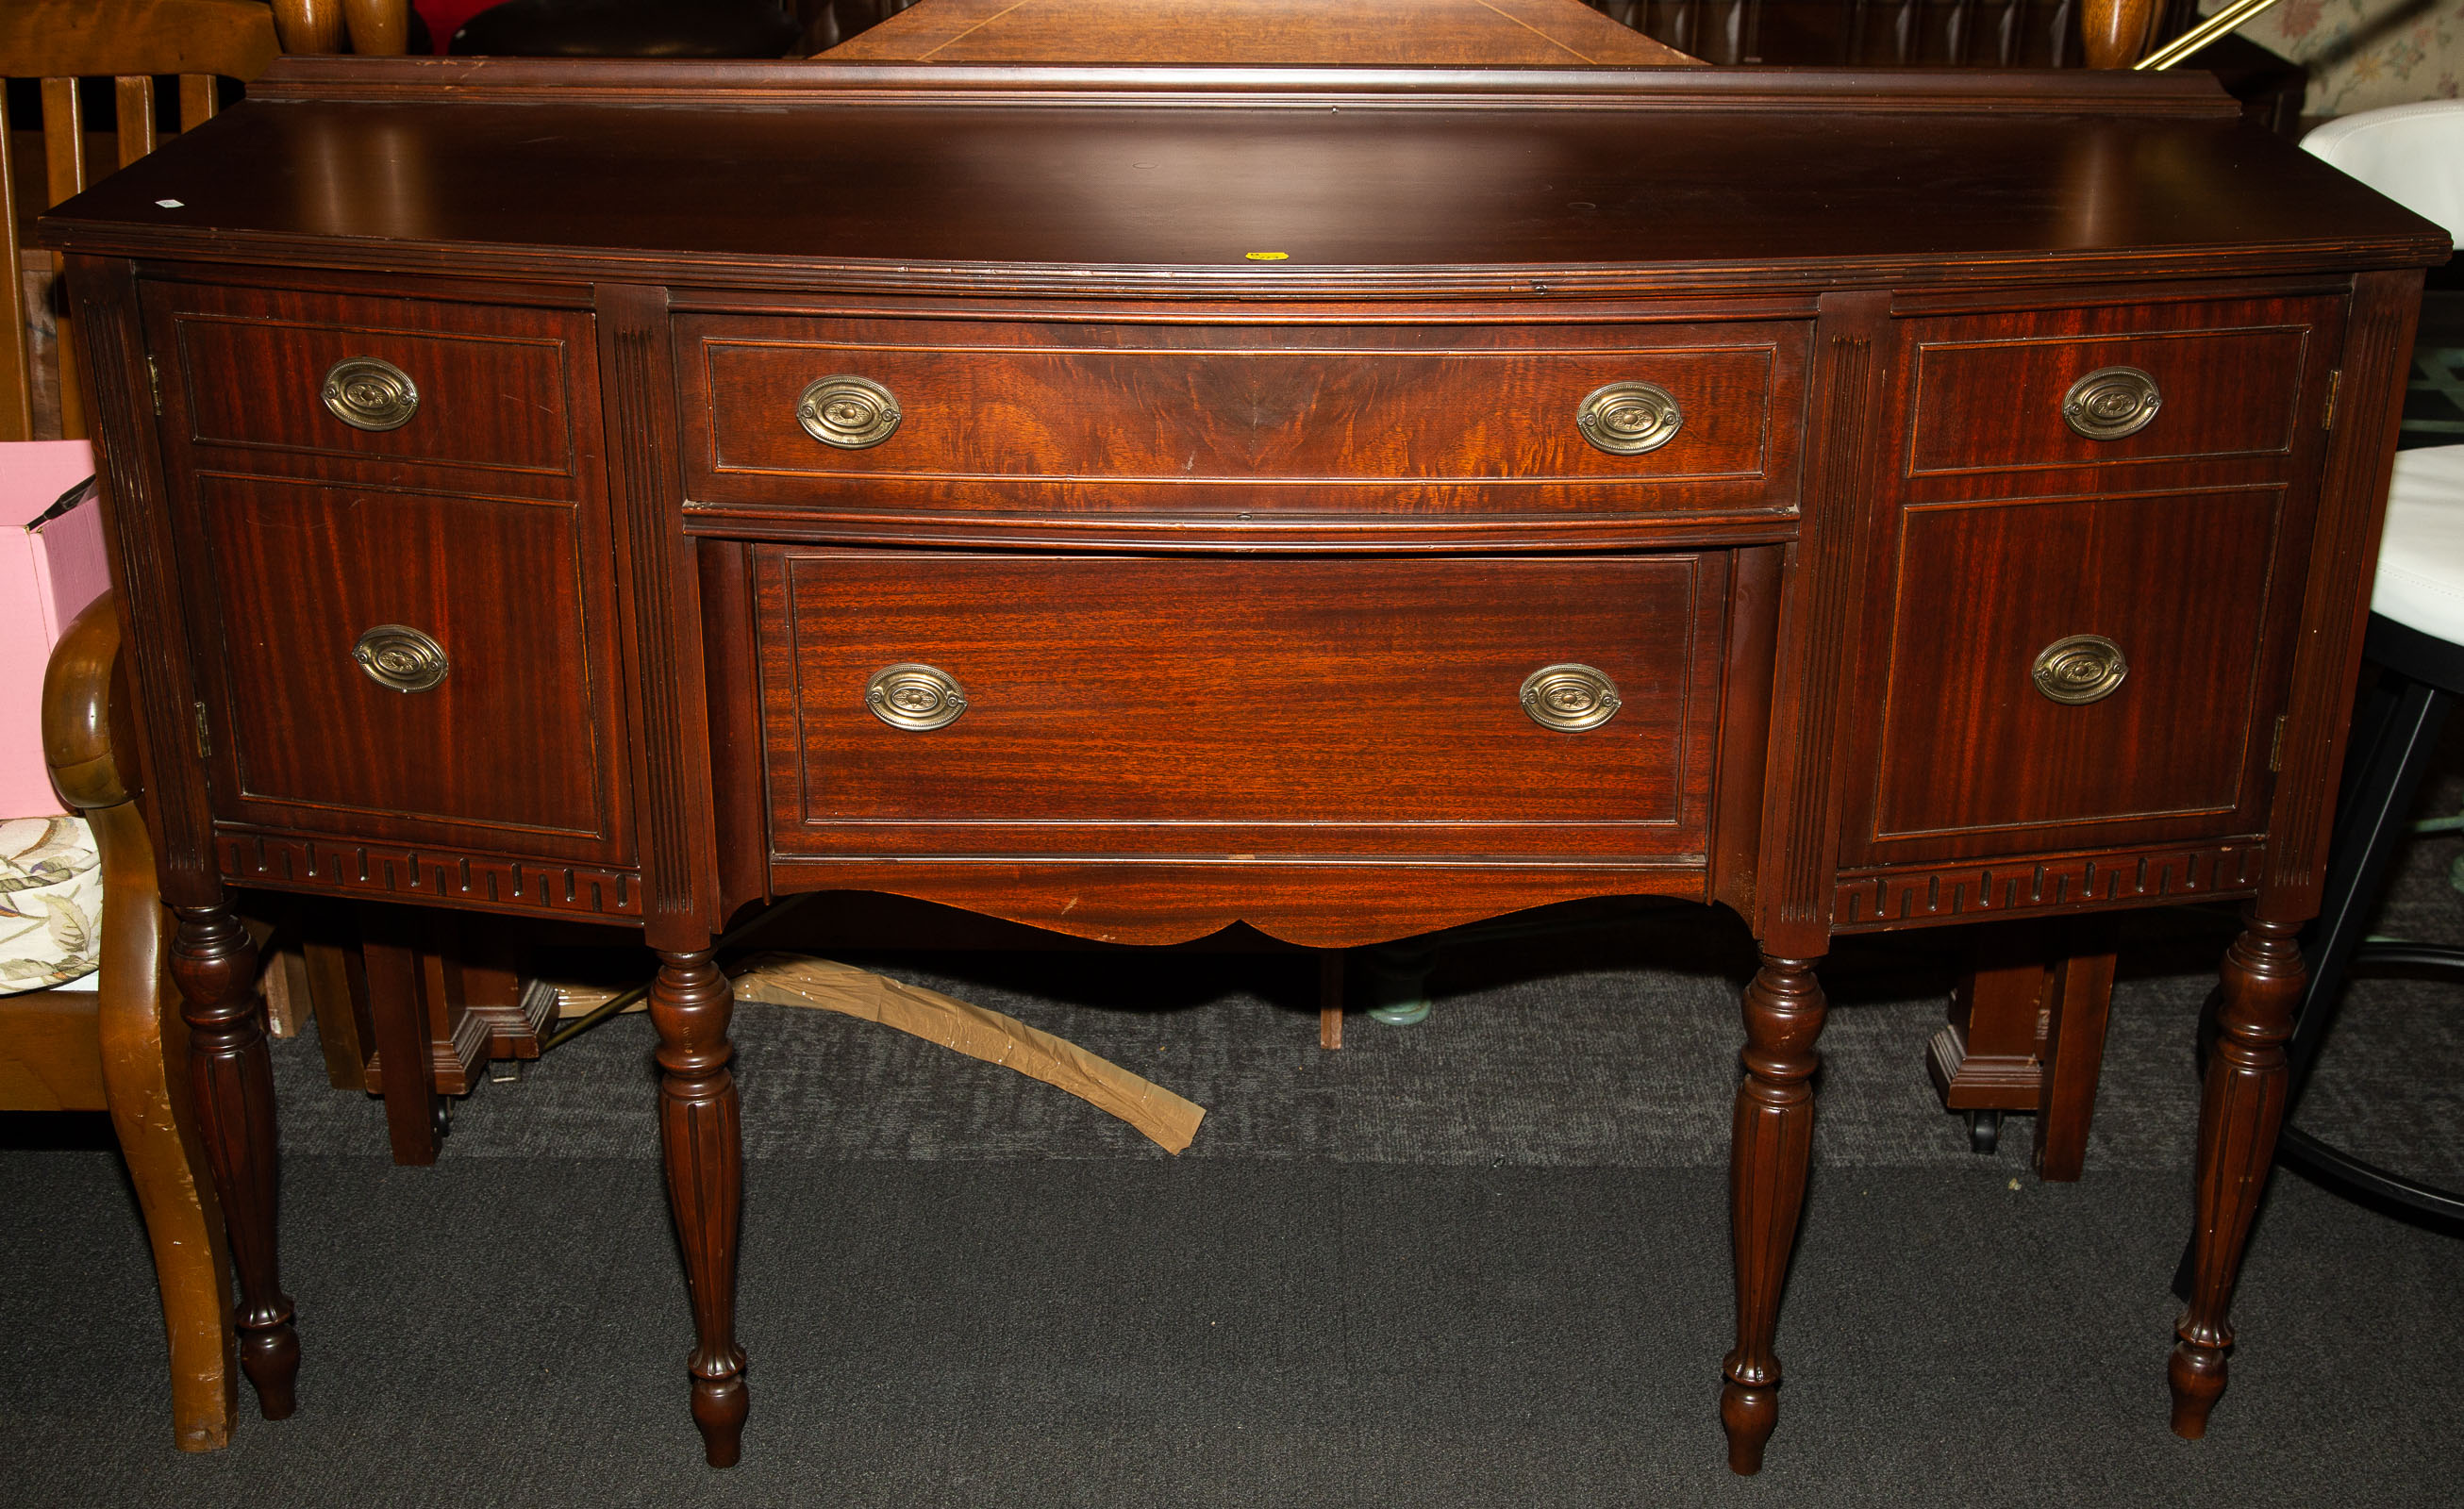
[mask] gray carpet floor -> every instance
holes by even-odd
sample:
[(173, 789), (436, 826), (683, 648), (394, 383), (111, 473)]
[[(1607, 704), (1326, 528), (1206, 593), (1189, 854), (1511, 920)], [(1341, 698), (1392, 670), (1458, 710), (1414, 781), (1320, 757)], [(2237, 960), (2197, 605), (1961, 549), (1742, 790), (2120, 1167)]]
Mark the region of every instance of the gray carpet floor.
[[(1316, 1048), (1313, 969), (1277, 954), (1015, 953), (866, 956), (856, 961), (1009, 1012), (1124, 1063), (1209, 1107), (1195, 1146), (1176, 1160), (1089, 1106), (1019, 1076), (828, 1013), (748, 1006), (737, 1017), (748, 1153), (741, 1313), (756, 1403), (740, 1469), (708, 1473), (682, 1407), (689, 1317), (659, 1186), (645, 1018), (625, 1017), (462, 1103), (438, 1167), (390, 1168), (378, 1106), (325, 1087), (313, 1043), (276, 1044), (285, 1154), (284, 1259), (304, 1339), (299, 1414), (275, 1425), (246, 1415), (229, 1451), (188, 1457), (169, 1450), (163, 1344), (141, 1232), (113, 1155), (75, 1118), (0, 1120), (0, 1504), (23, 1505), (837, 1504), (2453, 1504), (2464, 1460), (2464, 1246), (2278, 1176), (2235, 1309), (2244, 1339), (2210, 1439), (2184, 1444), (2164, 1428), (2170, 1276), (2188, 1221), (2193, 1023), (2231, 918), (2191, 909), (2132, 919), (2086, 1178), (2049, 1186), (2028, 1172), (2024, 1119), (1984, 1158), (1934, 1101), (1920, 1065), (1954, 957), (1950, 933), (1845, 947), (1832, 963), (1814, 1185), (1780, 1336), (1788, 1381), (1769, 1470), (1749, 1481), (1724, 1471), (1714, 1400), (1730, 1314), (1723, 1174), (1746, 939), (1730, 917), (1683, 908), (1553, 939), (1463, 945), (1441, 952), (1428, 1022), (1390, 1029), (1354, 1015), (1343, 1052)], [(2464, 1181), (2464, 1020), (2429, 986), (2379, 984), (2347, 1012), (2302, 1120), (2369, 1156)], [(2417, 844), (2383, 926), (2411, 936), (2464, 940), (2464, 905), (2444, 880), (2464, 843)]]

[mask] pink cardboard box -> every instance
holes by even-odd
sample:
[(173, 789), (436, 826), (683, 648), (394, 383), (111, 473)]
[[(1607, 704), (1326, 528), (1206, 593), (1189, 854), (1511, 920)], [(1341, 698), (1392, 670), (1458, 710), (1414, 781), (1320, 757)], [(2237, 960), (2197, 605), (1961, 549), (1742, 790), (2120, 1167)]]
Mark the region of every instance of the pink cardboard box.
[(63, 811), (51, 786), (40, 739), (40, 696), (49, 654), (68, 623), (109, 587), (99, 512), (90, 489), (62, 511), (52, 512), (95, 472), (91, 447), (81, 441), (0, 443), (0, 820), (55, 815)]

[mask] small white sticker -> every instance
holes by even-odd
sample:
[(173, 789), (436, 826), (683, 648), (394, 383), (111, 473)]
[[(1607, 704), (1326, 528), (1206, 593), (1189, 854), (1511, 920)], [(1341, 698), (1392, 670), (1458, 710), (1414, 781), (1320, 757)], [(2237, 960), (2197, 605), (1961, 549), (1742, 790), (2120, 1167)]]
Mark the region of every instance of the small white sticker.
[(168, 209), (173, 209), (184, 208), (184, 202), (176, 199), (163, 199), (156, 201), (157, 207)]

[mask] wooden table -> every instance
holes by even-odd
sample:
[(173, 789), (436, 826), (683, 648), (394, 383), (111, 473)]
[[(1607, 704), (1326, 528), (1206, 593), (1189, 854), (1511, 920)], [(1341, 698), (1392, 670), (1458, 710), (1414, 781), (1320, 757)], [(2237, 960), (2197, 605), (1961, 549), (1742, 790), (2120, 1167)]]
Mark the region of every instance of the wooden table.
[(298, 62), (267, 75), (249, 103), (53, 213), (88, 347), (181, 987), (261, 1387), (286, 1382), (297, 1345), (274, 1258), (272, 1097), (230, 885), (638, 925), (664, 962), (653, 996), (668, 1173), (694, 1302), (692, 1405), (714, 1464), (735, 1461), (749, 1402), (733, 1321), (740, 1169), (718, 930), (775, 896), (816, 888), (892, 891), (1091, 938), (1160, 944), (1243, 922), (1303, 945), (1360, 945), (1571, 897), (1645, 893), (1730, 908), (1759, 940), (1734, 1126), (1738, 1344), (1724, 1365), (1731, 1466), (1754, 1471), (1776, 1420), (1775, 1319), (1807, 1170), (1823, 955), (1836, 934), (2244, 897), (2201, 1114), (2194, 1294), (2173, 1350), (2174, 1429), (2196, 1436), (2224, 1384), (2230, 1291), (2281, 1112), (2284, 1038), (2319, 877), (2420, 270), (2446, 254), (2439, 232), (2255, 129), (2208, 80), (2094, 75)]
[(1333, 7), (1319, 0), (923, 0), (828, 51), (829, 60), (971, 64), (1137, 63), (1141, 64), (1468, 66), (1694, 66), (1701, 61), (1618, 23), (1576, 0), (1351, 0)]

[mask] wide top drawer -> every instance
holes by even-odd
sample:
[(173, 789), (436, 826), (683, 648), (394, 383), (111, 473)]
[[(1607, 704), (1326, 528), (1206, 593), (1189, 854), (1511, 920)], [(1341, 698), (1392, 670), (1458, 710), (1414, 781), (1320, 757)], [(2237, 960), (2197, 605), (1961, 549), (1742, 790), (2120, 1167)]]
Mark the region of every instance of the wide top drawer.
[(682, 316), (677, 330), (689, 496), (694, 503), (824, 508), (1363, 514), (1770, 511), (1793, 507), (1806, 341), (1803, 327), (1787, 323), (1507, 327), (1195, 327), (715, 316)]

